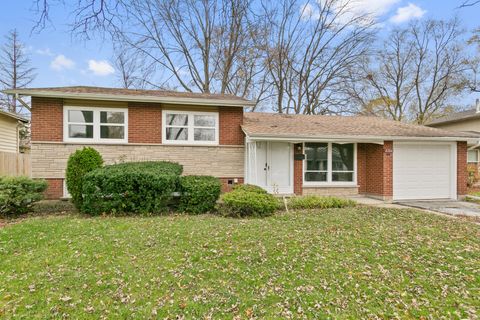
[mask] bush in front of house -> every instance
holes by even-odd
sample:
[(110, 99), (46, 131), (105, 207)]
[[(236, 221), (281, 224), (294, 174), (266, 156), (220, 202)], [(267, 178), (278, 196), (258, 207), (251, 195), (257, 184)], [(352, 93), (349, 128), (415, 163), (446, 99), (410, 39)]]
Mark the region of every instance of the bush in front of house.
[(30, 211), (34, 203), (44, 198), (42, 193), (47, 189), (47, 182), (43, 180), (36, 180), (25, 177), (0, 177), (0, 216), (16, 215), (26, 213)]
[(156, 162), (144, 162), (126, 163), (106, 166), (100, 169), (95, 170), (87, 174), (83, 186), (83, 203), (81, 208), (82, 212), (94, 215), (106, 213), (110, 214), (125, 213), (139, 213), (143, 214), (152, 213), (158, 213), (166, 211), (168, 203), (171, 201), (173, 192), (178, 188), (180, 175), (183, 169), (181, 165), (174, 163), (160, 161)]
[(288, 207), (291, 209), (318, 209), (335, 208), (354, 207), (356, 204), (356, 202), (352, 200), (329, 196), (324, 196), (309, 195), (305, 196), (292, 197), (288, 201)]
[(208, 212), (213, 210), (220, 195), (221, 189), (221, 184), (218, 178), (210, 176), (184, 176), (180, 178), (180, 187), (181, 195), (178, 210), (184, 212), (192, 213), (196, 214)]
[(268, 192), (264, 189), (258, 186), (250, 184), (238, 184), (233, 187), (233, 190), (237, 191), (241, 191), (258, 193), (267, 194)]
[(80, 210), (82, 203), (82, 192), (85, 175), (94, 170), (102, 167), (103, 163), (102, 157), (98, 151), (90, 147), (85, 147), (76, 151), (70, 155), (67, 163), (66, 174), (66, 183), (68, 191), (71, 195), (71, 199), (76, 208)]
[(278, 209), (280, 204), (277, 198), (266, 192), (259, 192), (259, 190), (255, 188), (236, 188), (236, 189), (221, 196), (220, 203), (217, 208), (219, 213), (224, 216), (231, 217), (262, 217), (271, 215)]

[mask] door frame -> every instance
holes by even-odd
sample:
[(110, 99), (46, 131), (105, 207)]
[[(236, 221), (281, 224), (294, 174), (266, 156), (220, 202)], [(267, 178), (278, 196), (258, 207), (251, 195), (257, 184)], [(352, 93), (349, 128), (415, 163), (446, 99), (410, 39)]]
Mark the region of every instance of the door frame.
[[(257, 142), (262, 142), (266, 143), (266, 152), (267, 164), (271, 167), (272, 157), (271, 143), (284, 143), (288, 145), (289, 149), (289, 177), (290, 185), (282, 190), (278, 190), (278, 194), (293, 194), (294, 188), (294, 163), (293, 159), (294, 151), (294, 147), (293, 143), (281, 141), (268, 141), (251, 141), (248, 143), (255, 143), (256, 147)], [(246, 172), (245, 176), (246, 178), (246, 183), (250, 183), (262, 187), (270, 193), (274, 193), (274, 187), (270, 185), (271, 181), (271, 171), (268, 169), (266, 178), (267, 182), (267, 186), (263, 186), (259, 185), (256, 180), (259, 178), (254, 174), (253, 180), (251, 177), (251, 171), (257, 172), (259, 164), (253, 161), (254, 167), (249, 165), (251, 162), (249, 157), (255, 157), (255, 161), (257, 156), (252, 154), (247, 144), (246, 161)], [(255, 147), (254, 152), (257, 153), (257, 148)]]

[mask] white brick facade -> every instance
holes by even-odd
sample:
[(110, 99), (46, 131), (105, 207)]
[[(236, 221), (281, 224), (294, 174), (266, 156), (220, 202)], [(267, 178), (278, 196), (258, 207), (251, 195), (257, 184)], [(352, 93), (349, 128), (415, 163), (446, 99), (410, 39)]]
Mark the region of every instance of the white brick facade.
[[(133, 161), (157, 161), (162, 160), (180, 163), (184, 168), (184, 174), (189, 175), (211, 175), (216, 177), (233, 178), (244, 176), (244, 146), (179, 146), (157, 145), (142, 145), (130, 144), (128, 145), (87, 145), (96, 149), (102, 156), (106, 164)], [(35, 178), (64, 178), (66, 165), (69, 155), (77, 149), (84, 147), (84, 145), (49, 142), (33, 142), (31, 152), (32, 160), (32, 176)]]

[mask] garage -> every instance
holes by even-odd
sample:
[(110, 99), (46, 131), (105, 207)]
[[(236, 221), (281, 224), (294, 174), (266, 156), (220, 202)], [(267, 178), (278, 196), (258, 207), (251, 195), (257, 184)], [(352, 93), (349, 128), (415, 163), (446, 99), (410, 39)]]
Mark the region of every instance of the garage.
[(396, 142), (393, 146), (393, 200), (424, 199), (456, 199), (456, 143), (410, 143)]

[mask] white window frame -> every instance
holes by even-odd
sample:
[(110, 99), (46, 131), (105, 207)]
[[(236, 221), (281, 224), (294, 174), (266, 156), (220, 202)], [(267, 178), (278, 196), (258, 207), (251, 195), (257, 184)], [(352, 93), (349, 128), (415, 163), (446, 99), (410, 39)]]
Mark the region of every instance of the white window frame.
[[(128, 108), (109, 108), (74, 106), (64, 106), (63, 138), (64, 142), (92, 143), (109, 144), (115, 144), (128, 143)], [(73, 138), (69, 137), (69, 124), (80, 124), (78, 123), (70, 123), (68, 120), (68, 111), (72, 111), (93, 111), (93, 123), (90, 125), (93, 125), (93, 138)], [(124, 139), (116, 139), (100, 138), (100, 126), (124, 126)], [(100, 123), (100, 112), (124, 112), (124, 124), (110, 124)]]
[[(480, 162), (480, 158), (478, 149), (474, 149), (472, 150), (467, 150), (467, 162), (470, 163), (474, 163), (476, 164)], [(473, 151), (476, 152), (477, 156), (477, 161), (470, 161), (469, 158), (468, 153)]]
[[(219, 145), (219, 112), (203, 112), (191, 111), (169, 110), (162, 110), (162, 144), (187, 145)], [(187, 140), (166, 140), (167, 123), (166, 122), (167, 114), (186, 114), (188, 117), (188, 122), (187, 126), (188, 132), (188, 136)], [(194, 141), (194, 128), (211, 128), (215, 130), (215, 141)], [(194, 126), (194, 115), (206, 115), (215, 117), (215, 127), (202, 127)], [(183, 126), (168, 126), (171, 127), (185, 127)]]
[[(345, 143), (322, 141), (316, 142), (303, 142), (303, 149), (305, 154), (305, 158), (303, 161), (303, 166), (302, 181), (304, 186), (307, 186), (316, 187), (314, 186), (323, 187), (333, 186), (338, 187), (352, 187), (357, 186), (357, 143), (351, 142)], [(324, 143), (328, 144), (327, 155), (328, 162), (327, 163), (327, 181), (306, 181), (305, 176), (307, 165), (307, 157), (305, 151), (305, 143)], [(333, 166), (332, 161), (332, 144), (353, 144), (354, 159), (353, 160), (353, 181), (332, 181)], [(352, 171), (334, 171), (337, 172), (352, 172)]]

